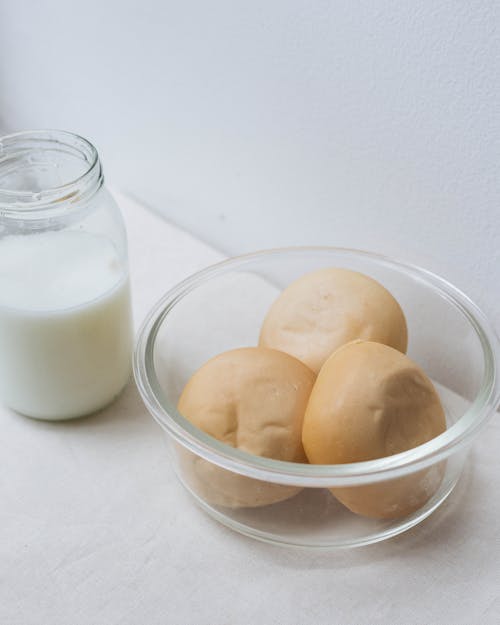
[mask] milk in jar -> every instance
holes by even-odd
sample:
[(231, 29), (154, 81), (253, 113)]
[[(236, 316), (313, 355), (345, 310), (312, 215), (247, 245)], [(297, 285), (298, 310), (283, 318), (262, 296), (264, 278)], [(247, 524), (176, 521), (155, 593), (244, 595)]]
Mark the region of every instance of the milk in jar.
[(14, 235), (0, 240), (0, 391), (6, 403), (19, 412), (41, 418), (69, 418), (92, 412), (112, 401), (124, 386), (129, 376), (131, 347), (129, 289), (128, 276), (124, 270), (111, 243), (105, 237), (70, 231), (62, 233), (47, 232), (34, 235)]
[(77, 135), (50, 131), (35, 132), (0, 138), (0, 397), (5, 404), (22, 414), (36, 418), (56, 420), (82, 416), (98, 410), (113, 401), (127, 383), (131, 372), (132, 328), (129, 281), (125, 231), (119, 210), (110, 195), (102, 186), (102, 172), (94, 147)]

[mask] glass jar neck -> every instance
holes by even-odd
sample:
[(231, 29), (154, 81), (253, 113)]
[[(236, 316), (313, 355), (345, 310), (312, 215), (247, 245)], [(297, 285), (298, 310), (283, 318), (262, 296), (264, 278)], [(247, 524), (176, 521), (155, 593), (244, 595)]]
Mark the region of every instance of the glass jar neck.
[(97, 151), (91, 143), (79, 135), (63, 131), (53, 130), (27, 131), (0, 137), (0, 223), (26, 222), (40, 222), (55, 218), (63, 218), (80, 211), (103, 184), (103, 172)]

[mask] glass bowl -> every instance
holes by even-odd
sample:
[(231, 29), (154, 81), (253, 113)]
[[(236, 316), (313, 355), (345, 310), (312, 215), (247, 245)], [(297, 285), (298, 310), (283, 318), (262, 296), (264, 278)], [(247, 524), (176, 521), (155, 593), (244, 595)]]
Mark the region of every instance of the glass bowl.
[[(167, 292), (151, 310), (138, 333), (134, 364), (136, 382), (147, 408), (166, 433), (170, 456), (178, 478), (203, 509), (220, 522), (246, 535), (272, 543), (322, 549), (364, 545), (389, 538), (412, 527), (428, 516), (445, 500), (459, 479), (472, 441), (495, 410), (499, 402), (498, 363), (498, 341), (492, 326), (473, 302), (448, 282), (425, 270), (375, 254), (348, 249), (311, 247), (264, 251), (227, 260), (195, 274)], [(431, 441), (402, 453), (370, 461), (335, 465), (314, 465), (286, 462), (255, 456), (223, 444), (192, 425), (175, 409), (181, 392), (191, 375), (210, 358), (231, 348), (256, 345), (264, 315), (280, 291), (301, 275), (325, 267), (343, 267), (365, 273), (382, 283), (398, 299), (407, 318), (409, 339), (408, 355), (417, 362), (434, 382), (446, 412), (447, 430)], [(354, 514), (332, 494), (332, 490), (344, 500), (402, 498), (411, 512), (400, 518), (371, 518)]]

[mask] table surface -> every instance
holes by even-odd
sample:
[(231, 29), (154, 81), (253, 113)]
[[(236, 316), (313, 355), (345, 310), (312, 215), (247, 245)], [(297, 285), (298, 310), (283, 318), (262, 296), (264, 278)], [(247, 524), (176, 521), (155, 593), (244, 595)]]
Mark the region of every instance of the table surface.
[[(160, 429), (146, 412), (132, 381), (119, 399), (110, 408), (85, 419), (61, 423), (37, 422), (0, 408), (0, 624), (5, 625), (255, 625), (390, 624), (498, 624), (500, 620), (500, 577), (499, 414), (495, 415), (477, 441), (461, 482), (441, 508), (421, 525), (385, 543), (348, 551), (318, 553), (274, 547), (241, 536), (210, 520), (190, 499), (174, 478)], [(136, 327), (154, 301), (168, 288), (192, 272), (222, 258), (221, 254), (124, 196), (117, 194), (128, 226), (132, 285)]]

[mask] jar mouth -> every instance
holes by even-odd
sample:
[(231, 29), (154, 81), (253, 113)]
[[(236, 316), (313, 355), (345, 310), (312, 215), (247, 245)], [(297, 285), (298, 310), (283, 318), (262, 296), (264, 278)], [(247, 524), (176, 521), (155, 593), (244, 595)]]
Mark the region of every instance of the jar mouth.
[[(142, 398), (155, 420), (178, 442), (189, 450), (215, 464), (234, 472), (271, 482), (313, 487), (346, 486), (385, 480), (409, 474), (445, 459), (469, 443), (497, 407), (500, 400), (500, 389), (497, 378), (498, 342), (495, 331), (481, 310), (463, 293), (444, 279), (424, 269), (374, 253), (346, 248), (324, 247), (294, 247), (262, 251), (233, 258), (209, 267), (191, 276), (166, 293), (151, 310), (138, 332), (134, 361), (134, 374)], [(479, 390), (467, 411), (447, 430), (430, 441), (407, 451), (378, 459), (348, 464), (328, 465), (315, 465), (287, 462), (252, 455), (224, 444), (198, 429), (179, 413), (174, 402), (164, 394), (155, 373), (154, 352), (156, 337), (161, 326), (177, 303), (206, 281), (232, 268), (250, 265), (255, 260), (277, 255), (305, 254), (318, 251), (340, 253), (347, 259), (361, 257), (410, 275), (437, 292), (464, 315), (479, 338), (483, 354), (484, 370)]]
[(7, 135), (0, 137), (0, 218), (13, 219), (40, 219), (67, 212), (69, 208), (90, 198), (103, 184), (103, 174), (97, 150), (88, 140), (77, 134), (60, 130), (28, 130)]

